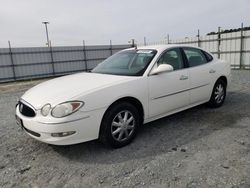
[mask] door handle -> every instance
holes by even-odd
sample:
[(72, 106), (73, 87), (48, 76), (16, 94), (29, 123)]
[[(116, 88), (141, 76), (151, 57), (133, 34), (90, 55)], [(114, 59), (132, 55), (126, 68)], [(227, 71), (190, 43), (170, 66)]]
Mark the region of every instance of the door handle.
[(217, 71), (213, 69), (212, 69), (208, 72), (211, 73), (215, 73)]
[(184, 80), (188, 79), (188, 76), (182, 75), (180, 78), (180, 80)]

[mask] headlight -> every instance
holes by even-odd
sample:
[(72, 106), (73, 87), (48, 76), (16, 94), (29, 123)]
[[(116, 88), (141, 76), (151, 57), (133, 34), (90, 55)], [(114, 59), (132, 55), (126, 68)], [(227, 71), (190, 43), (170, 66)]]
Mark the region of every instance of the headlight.
[(54, 117), (58, 118), (67, 116), (75, 112), (81, 108), (84, 104), (83, 102), (77, 101), (72, 101), (68, 102), (62, 103), (56, 106), (52, 109), (51, 115)]
[(51, 109), (51, 105), (49, 104), (47, 104), (43, 106), (41, 110), (41, 114), (44, 116), (47, 116), (49, 113)]

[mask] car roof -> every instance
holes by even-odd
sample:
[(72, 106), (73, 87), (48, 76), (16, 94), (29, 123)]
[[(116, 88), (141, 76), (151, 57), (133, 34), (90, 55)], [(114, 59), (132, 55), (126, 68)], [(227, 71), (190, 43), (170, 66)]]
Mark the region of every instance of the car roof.
[(138, 49), (151, 49), (158, 50), (159, 51), (164, 50), (168, 48), (177, 47), (181, 46), (180, 45), (174, 44), (168, 44), (164, 45), (156, 45), (142, 46), (138, 47)]
[[(190, 47), (194, 48), (201, 49), (201, 48), (194, 46), (183, 44), (166, 44), (164, 45), (157, 45), (141, 46), (137, 47), (137, 49), (146, 49), (157, 50), (159, 52), (163, 51), (169, 48), (178, 47)], [(126, 50), (130, 50), (135, 48), (128, 48), (130, 49), (124, 49)]]

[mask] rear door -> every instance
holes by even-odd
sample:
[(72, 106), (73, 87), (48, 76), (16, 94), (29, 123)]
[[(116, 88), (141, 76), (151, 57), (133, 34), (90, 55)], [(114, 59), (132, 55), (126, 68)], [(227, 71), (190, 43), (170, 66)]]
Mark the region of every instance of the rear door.
[(189, 81), (190, 89), (189, 87), (190, 93), (190, 105), (197, 103), (205, 102), (209, 100), (211, 93), (211, 83), (212, 85), (211, 78), (211, 63), (209, 63), (205, 55), (200, 49), (188, 47), (183, 47), (185, 48), (182, 48), (189, 66), (188, 70), (189, 72)]

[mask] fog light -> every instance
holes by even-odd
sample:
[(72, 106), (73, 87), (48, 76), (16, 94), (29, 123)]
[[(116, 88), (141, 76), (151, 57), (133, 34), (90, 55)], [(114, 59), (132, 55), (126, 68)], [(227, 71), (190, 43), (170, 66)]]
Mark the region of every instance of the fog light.
[(54, 137), (62, 137), (69, 136), (75, 133), (77, 131), (68, 131), (70, 132), (65, 132), (55, 133), (51, 133), (51, 136)]

